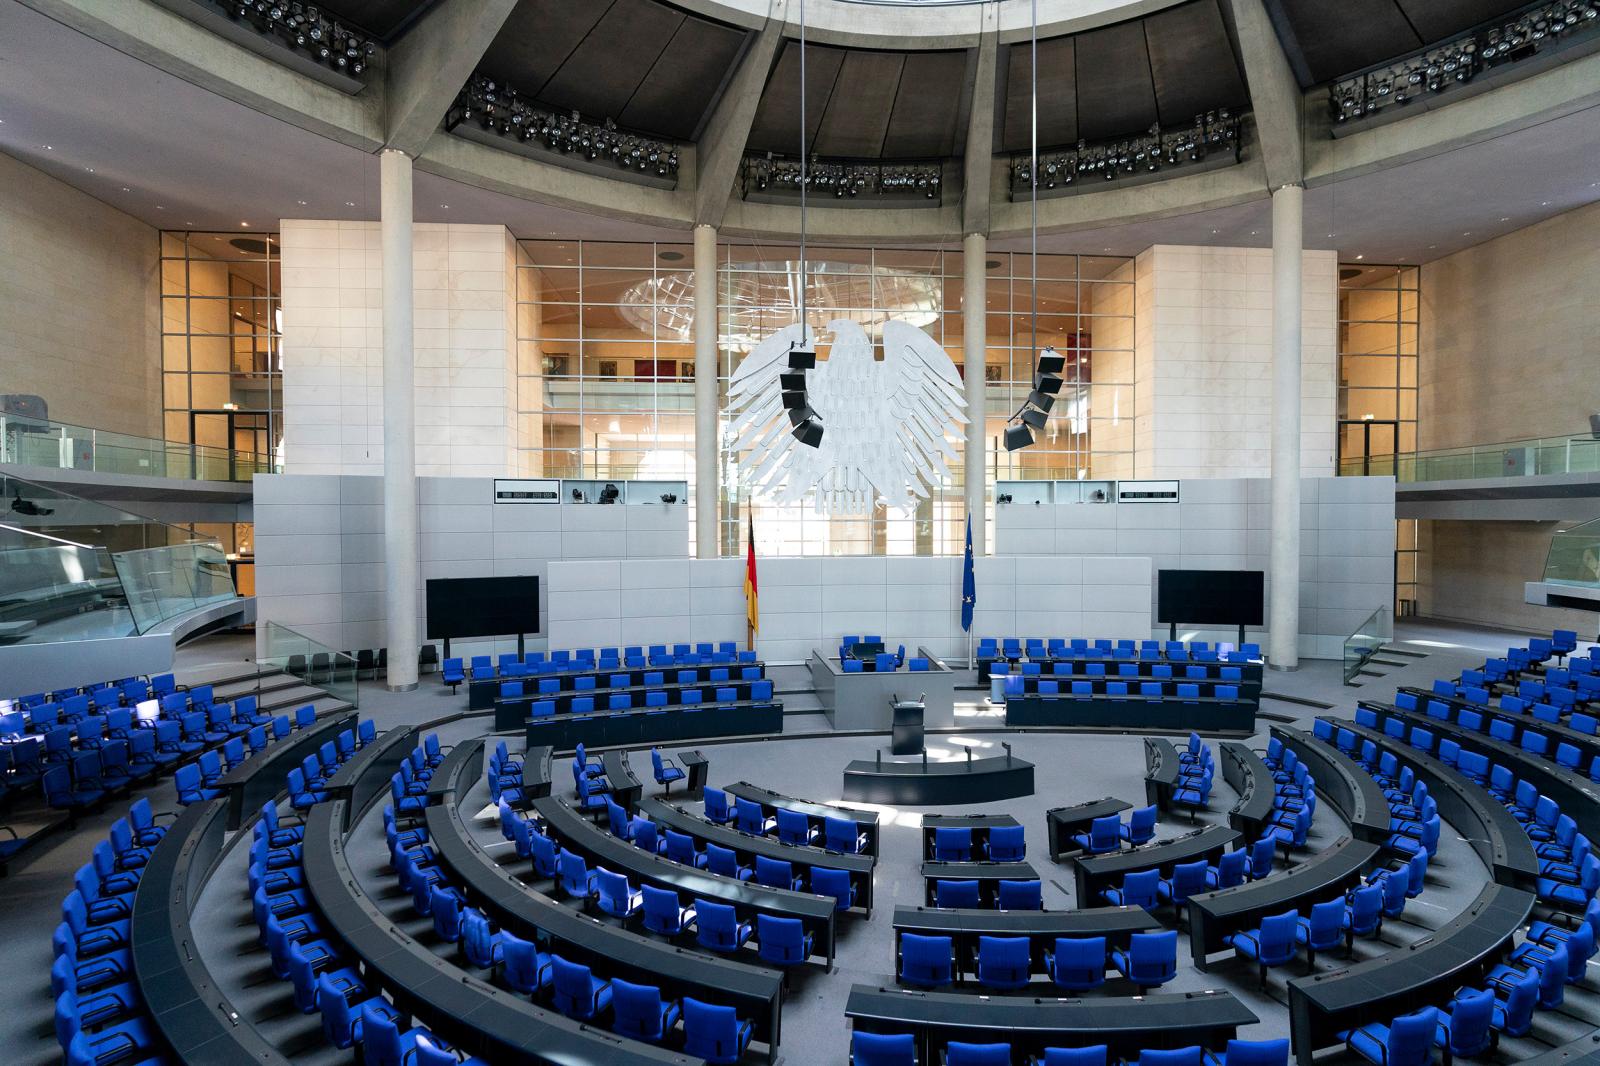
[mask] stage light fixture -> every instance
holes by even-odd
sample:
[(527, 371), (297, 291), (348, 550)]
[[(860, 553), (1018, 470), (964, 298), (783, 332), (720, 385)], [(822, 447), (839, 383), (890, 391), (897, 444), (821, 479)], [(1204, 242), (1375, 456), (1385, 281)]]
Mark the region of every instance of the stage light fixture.
[[(1123, 177), (1202, 160), (1211, 152), (1228, 152), (1237, 160), (1240, 144), (1239, 119), (1224, 107), (1195, 116), (1193, 125), (1164, 131), (1154, 124), (1144, 134), (1091, 144), (1080, 139), (1074, 147), (1039, 154), (1039, 187), (1048, 190), (1072, 184), (1075, 175), (1098, 175), (1107, 183)], [(1010, 171), (1013, 200), (1033, 194), (1031, 158), (1026, 155), (1013, 160)]]

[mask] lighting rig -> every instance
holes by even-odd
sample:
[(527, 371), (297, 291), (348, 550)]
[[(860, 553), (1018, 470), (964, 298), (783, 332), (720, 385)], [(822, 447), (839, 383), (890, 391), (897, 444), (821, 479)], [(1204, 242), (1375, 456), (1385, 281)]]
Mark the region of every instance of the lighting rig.
[(286, 45), (309, 55), (333, 69), (358, 76), (364, 72), (377, 50), (376, 43), (364, 35), (329, 17), (317, 5), (269, 0), (236, 0), (223, 5), (236, 20), (246, 23), (259, 33), (279, 39)]
[[(1196, 116), (1191, 125), (1165, 131), (1155, 124), (1143, 135), (1091, 144), (1080, 140), (1074, 148), (1042, 152), (1039, 156), (1039, 188), (1047, 191), (1085, 181), (1109, 182), (1132, 175), (1179, 167), (1205, 160), (1210, 155), (1226, 152), (1238, 159), (1240, 118), (1225, 107)], [(1031, 156), (1022, 156), (1011, 163), (1012, 194), (1031, 189)]]
[(1397, 60), (1333, 81), (1329, 95), (1330, 117), (1336, 125), (1389, 112), (1419, 98), (1441, 93), (1465, 84), (1481, 73), (1548, 53), (1576, 37), (1594, 34), (1600, 27), (1600, 4), (1593, 0), (1548, 0), (1530, 6), (1509, 18), (1503, 18)]
[(580, 155), (590, 162), (606, 161), (621, 169), (675, 178), (679, 165), (678, 149), (671, 143), (621, 131), (610, 118), (601, 124), (586, 120), (577, 112), (562, 113), (527, 102), (511, 87), (476, 73), (460, 91), (447, 117), (446, 128), (452, 130), (463, 122), (474, 121), (485, 131), (541, 145), (551, 152)]
[(799, 190), (803, 180), (809, 189), (843, 199), (866, 195), (885, 197), (915, 197), (938, 200), (942, 182), (942, 165), (938, 163), (910, 163), (890, 164), (823, 160), (813, 156), (803, 167), (800, 159), (768, 153), (747, 156), (743, 165), (743, 190), (745, 195), (770, 189)]

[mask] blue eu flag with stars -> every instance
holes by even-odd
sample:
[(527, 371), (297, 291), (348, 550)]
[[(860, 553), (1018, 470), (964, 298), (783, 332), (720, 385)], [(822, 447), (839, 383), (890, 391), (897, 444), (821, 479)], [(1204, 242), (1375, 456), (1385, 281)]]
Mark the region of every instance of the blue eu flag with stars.
[(962, 629), (970, 632), (972, 624), (975, 604), (975, 582), (970, 514), (967, 518), (963, 585), (962, 596)]

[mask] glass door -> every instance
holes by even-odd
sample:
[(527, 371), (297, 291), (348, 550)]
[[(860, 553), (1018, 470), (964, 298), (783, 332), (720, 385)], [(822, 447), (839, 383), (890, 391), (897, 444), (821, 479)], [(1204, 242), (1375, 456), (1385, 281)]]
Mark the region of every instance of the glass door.
[(1357, 420), (1340, 420), (1339, 425), (1339, 470), (1341, 474), (1362, 476), (1395, 474), (1399, 426), (1398, 420), (1361, 419)]
[[(270, 413), (266, 411), (225, 410), (195, 410), (190, 413), (190, 433), (195, 446), (192, 462), (192, 476), (215, 480), (236, 480), (255, 471), (257, 462), (270, 458), (272, 449)], [(240, 452), (252, 457), (241, 463)]]

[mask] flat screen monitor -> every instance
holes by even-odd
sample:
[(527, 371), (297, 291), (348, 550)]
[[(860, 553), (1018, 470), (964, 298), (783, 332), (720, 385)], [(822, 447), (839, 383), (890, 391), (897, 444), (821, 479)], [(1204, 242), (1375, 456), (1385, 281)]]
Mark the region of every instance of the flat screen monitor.
[(159, 701), (154, 699), (137, 702), (135, 709), (135, 716), (138, 722), (147, 724), (152, 723), (160, 718), (160, 710)]
[(485, 578), (431, 579), (426, 582), (426, 620), (427, 638), (431, 640), (538, 633), (540, 628), (539, 609), (539, 580), (535, 575)]
[(1162, 570), (1158, 571), (1158, 622), (1167, 623), (1226, 626), (1261, 626), (1264, 622), (1264, 572), (1249, 570)]

